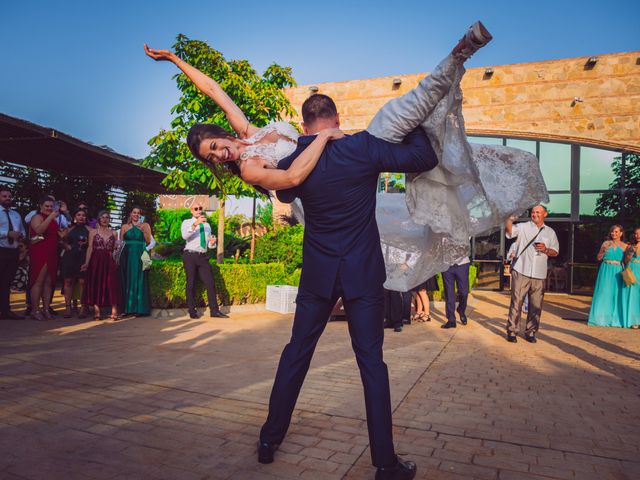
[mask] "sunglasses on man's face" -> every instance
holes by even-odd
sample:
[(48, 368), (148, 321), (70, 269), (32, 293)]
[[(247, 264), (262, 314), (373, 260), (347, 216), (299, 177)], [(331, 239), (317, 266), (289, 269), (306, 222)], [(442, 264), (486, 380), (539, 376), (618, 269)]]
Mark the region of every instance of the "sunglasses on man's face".
[(193, 210), (196, 211), (202, 211), (203, 209), (203, 207), (193, 207)]

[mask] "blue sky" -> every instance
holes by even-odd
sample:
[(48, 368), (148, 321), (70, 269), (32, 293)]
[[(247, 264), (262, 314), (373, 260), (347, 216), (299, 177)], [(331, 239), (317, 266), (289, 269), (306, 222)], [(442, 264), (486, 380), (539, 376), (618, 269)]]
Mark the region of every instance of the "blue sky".
[(640, 31), (637, 26), (640, 9), (639, 1), (484, 1), (339, 1), (329, 0), (313, 2), (263, 0), (179, 2), (129, 0), (104, 2), (28, 0), (4, 3), (0, 20), (0, 42), (3, 46), (0, 81), (0, 112), (53, 128), (100, 145), (105, 144), (123, 154), (139, 158), (148, 154), (147, 140), (170, 123), (170, 109), (179, 96), (172, 77), (176, 70), (172, 65), (154, 63), (143, 54), (144, 41), (157, 48), (169, 48), (178, 33), (207, 42), (230, 58), (247, 58), (260, 72), (272, 61), (291, 67), (299, 84), (305, 84), (425, 72), (433, 68), (474, 20), (481, 18), (494, 35), (494, 41), (468, 62), (469, 67), (548, 60), (636, 50), (640, 49)]

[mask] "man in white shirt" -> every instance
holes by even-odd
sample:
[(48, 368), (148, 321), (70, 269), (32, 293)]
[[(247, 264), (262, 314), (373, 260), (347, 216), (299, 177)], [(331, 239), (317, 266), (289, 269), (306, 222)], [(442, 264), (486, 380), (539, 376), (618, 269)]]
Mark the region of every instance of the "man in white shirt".
[(470, 260), (468, 256), (457, 259), (446, 272), (442, 272), (445, 300), (445, 313), (448, 321), (440, 327), (445, 329), (452, 328), (456, 328), (455, 308), (456, 300), (456, 284), (458, 292), (458, 313), (460, 317), (460, 321), (462, 325), (467, 325), (466, 309), (469, 290), (469, 276)]
[(511, 265), (511, 298), (507, 326), (507, 341), (517, 343), (518, 328), (524, 296), (529, 295), (529, 308), (524, 339), (531, 343), (536, 343), (536, 334), (539, 328), (547, 269), (548, 257), (557, 257), (559, 250), (558, 239), (553, 229), (543, 223), (548, 214), (546, 207), (537, 204), (531, 211), (531, 221), (513, 225), (511, 218), (505, 222), (506, 237), (510, 239), (518, 237), (518, 247), (516, 255)]
[(194, 319), (201, 318), (196, 309), (194, 293), (197, 274), (207, 289), (207, 296), (211, 317), (228, 318), (225, 314), (220, 311), (218, 306), (213, 272), (206, 253), (208, 248), (214, 248), (216, 244), (216, 237), (211, 234), (211, 228), (206, 219), (202, 205), (194, 202), (190, 207), (192, 218), (183, 221), (181, 227), (181, 234), (186, 243), (182, 257), (186, 276), (186, 299), (190, 317)]
[(0, 265), (3, 265), (0, 269), (0, 320), (5, 319), (13, 320), (22, 319), (23, 317), (10, 311), (10, 287), (18, 267), (19, 240), (25, 236), (25, 230), (19, 213), (11, 208), (13, 200), (12, 192), (8, 187), (0, 186)]

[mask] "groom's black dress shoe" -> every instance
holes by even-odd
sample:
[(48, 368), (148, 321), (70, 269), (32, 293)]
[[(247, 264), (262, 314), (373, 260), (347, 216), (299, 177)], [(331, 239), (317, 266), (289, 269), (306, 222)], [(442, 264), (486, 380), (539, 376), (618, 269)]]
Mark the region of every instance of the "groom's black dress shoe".
[(462, 325), (466, 326), (468, 322), (466, 315), (464, 313), (460, 313), (459, 315), (460, 317), (460, 321)]
[(454, 322), (448, 322), (442, 325), (441, 324), (441, 328), (446, 329), (452, 328), (456, 328), (456, 323)]
[(398, 461), (394, 467), (381, 467), (376, 470), (375, 480), (410, 480), (415, 477), (417, 470), (416, 463), (409, 461), (405, 461), (398, 457)]
[(264, 442), (258, 441), (258, 462), (264, 464), (271, 464), (274, 460), (274, 452), (277, 450), (278, 446), (277, 444), (271, 444)]
[(225, 314), (219, 310), (218, 310), (211, 311), (210, 316), (210, 317), (225, 318), (229, 318), (228, 315)]
[(189, 315), (191, 319), (198, 319), (200, 318), (200, 314), (195, 310), (191, 310), (193, 311), (189, 311)]
[(525, 335), (525, 340), (530, 343), (536, 343), (537, 341), (536, 337), (533, 335)]
[(515, 343), (517, 343), (517, 339), (516, 335), (512, 334), (507, 334), (506, 338), (508, 342)]

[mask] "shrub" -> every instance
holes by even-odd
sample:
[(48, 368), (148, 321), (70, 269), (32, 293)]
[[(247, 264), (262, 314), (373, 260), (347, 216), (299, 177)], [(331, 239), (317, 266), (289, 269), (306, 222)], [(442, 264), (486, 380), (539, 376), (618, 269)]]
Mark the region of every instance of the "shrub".
[(183, 220), (191, 218), (190, 210), (186, 208), (181, 208), (179, 209), (159, 209), (157, 212), (157, 219), (154, 231), (154, 236), (158, 243), (172, 243), (178, 241), (182, 241), (184, 245), (181, 234), (181, 225)]
[[(284, 284), (287, 280), (284, 265), (276, 263), (264, 264), (216, 264), (214, 259), (210, 261), (214, 274), (218, 301), (226, 305), (265, 302), (266, 286), (274, 284)], [(186, 306), (185, 292), (186, 280), (183, 264), (181, 260), (174, 259), (154, 260), (149, 277), (152, 306), (156, 308), (177, 308)], [(197, 282), (195, 297), (198, 305), (204, 305), (205, 291), (201, 282)]]
[(254, 261), (263, 263), (278, 262), (284, 263), (287, 274), (291, 274), (302, 266), (302, 245), (304, 230), (301, 225), (281, 227), (267, 233), (256, 240), (256, 245), (254, 257)]

